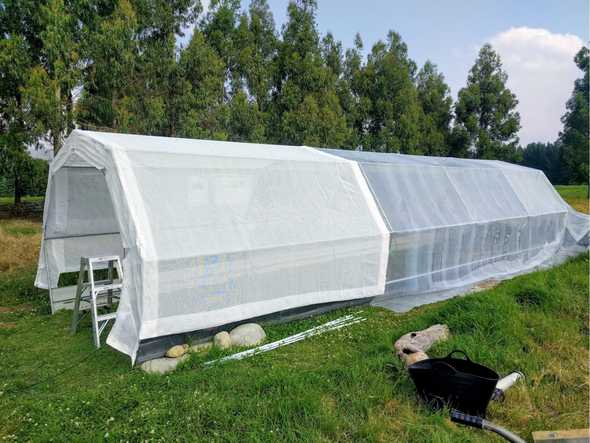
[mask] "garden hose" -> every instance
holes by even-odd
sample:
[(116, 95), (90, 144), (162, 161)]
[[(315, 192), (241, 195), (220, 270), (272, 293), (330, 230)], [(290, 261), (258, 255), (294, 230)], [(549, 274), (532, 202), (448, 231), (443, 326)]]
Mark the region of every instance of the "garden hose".
[(465, 414), (457, 410), (453, 409), (451, 412), (451, 420), (454, 422), (469, 426), (494, 432), (504, 438), (504, 439), (513, 443), (526, 443), (523, 439), (506, 429), (480, 417)]

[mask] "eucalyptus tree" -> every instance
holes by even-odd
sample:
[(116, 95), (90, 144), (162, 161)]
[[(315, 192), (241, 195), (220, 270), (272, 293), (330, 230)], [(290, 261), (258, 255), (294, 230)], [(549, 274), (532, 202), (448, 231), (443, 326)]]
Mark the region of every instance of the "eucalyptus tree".
[(317, 5), (315, 0), (299, 0), (290, 2), (288, 8), (288, 19), (282, 30), (282, 41), (279, 45), (273, 90), (273, 108), (271, 124), (271, 137), (278, 142), (288, 144), (306, 144), (318, 146), (343, 146), (351, 134), (337, 93), (334, 72), (325, 64), (322, 54), (316, 22)]
[(77, 14), (81, 8), (77, 2), (60, 0), (35, 1), (27, 0), (4, 0), (0, 6), (0, 169), (14, 184), (15, 202), (19, 202), (23, 192), (24, 178), (32, 168), (32, 162), (26, 148), (48, 141), (56, 153), (62, 145), (63, 139), (73, 127), (73, 92), (80, 79), (81, 66), (79, 49), (81, 34)]
[(443, 75), (432, 62), (427, 61), (418, 73), (416, 81), (418, 97), (423, 113), (421, 125), (421, 147), (426, 155), (444, 156), (449, 154), (450, 133), (451, 129), (450, 126), (452, 119), (452, 99), (450, 95), (450, 88), (446, 83)]
[(515, 95), (507, 88), (506, 84), (508, 77), (502, 66), (501, 58), (488, 43), (481, 48), (475, 62), (468, 75), (467, 86), (459, 91), (458, 100), (455, 106), (456, 122), (468, 135), (468, 145), (473, 156), (484, 159), (498, 159), (512, 161), (516, 160), (518, 155), (518, 132), (520, 128), (520, 116), (516, 108), (518, 102)]
[(416, 70), (416, 65), (408, 56), (406, 45), (397, 33), (390, 31), (387, 42), (380, 41), (373, 45), (366, 64), (362, 71), (363, 78), (360, 92), (368, 106), (367, 118), (364, 124), (362, 140), (363, 149), (384, 152), (396, 152), (416, 154), (422, 154), (420, 124), (423, 115), (414, 81)]

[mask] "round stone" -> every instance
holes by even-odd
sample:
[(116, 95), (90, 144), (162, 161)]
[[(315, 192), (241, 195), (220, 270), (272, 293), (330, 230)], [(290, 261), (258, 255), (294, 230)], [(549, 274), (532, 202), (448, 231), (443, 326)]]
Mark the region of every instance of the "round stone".
[(225, 331), (221, 331), (214, 336), (213, 341), (214, 344), (217, 348), (222, 349), (227, 349), (231, 347), (232, 345), (232, 341), (229, 333)]
[(260, 325), (253, 323), (247, 323), (239, 326), (235, 328), (230, 332), (231, 344), (235, 346), (252, 346), (257, 345), (263, 342), (266, 337), (266, 335), (263, 329)]
[(166, 353), (166, 357), (171, 358), (177, 358), (182, 356), (188, 351), (189, 347), (186, 343), (182, 345), (177, 345), (170, 348)]

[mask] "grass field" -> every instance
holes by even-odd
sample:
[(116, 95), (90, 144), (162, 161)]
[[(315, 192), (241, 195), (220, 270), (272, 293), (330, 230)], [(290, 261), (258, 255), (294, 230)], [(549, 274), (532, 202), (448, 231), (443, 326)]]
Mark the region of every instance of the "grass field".
[(588, 185), (557, 185), (556, 188), (562, 197), (567, 200), (569, 204), (577, 210), (581, 212), (589, 213)]
[[(40, 224), (26, 221), (1, 221), (0, 230), (0, 439), (43, 441), (124, 441), (350, 441), (475, 442), (500, 441), (496, 436), (454, 425), (445, 414), (428, 411), (416, 398), (413, 384), (392, 353), (392, 342), (402, 334), (437, 323), (448, 323), (453, 338), (433, 348), (430, 355), (444, 355), (453, 349), (463, 349), (474, 359), (504, 374), (518, 368), (526, 374), (526, 381), (510, 390), (504, 402), (491, 404), (488, 417), (530, 440), (533, 430), (562, 429), (588, 427), (589, 380), (588, 351), (588, 256), (582, 256), (550, 270), (522, 276), (485, 291), (399, 314), (376, 308), (361, 308), (368, 321), (250, 359), (204, 370), (200, 363), (221, 354), (195, 355), (178, 370), (165, 376), (148, 375), (130, 367), (128, 359), (106, 346), (94, 352), (88, 322), (75, 337), (68, 334), (69, 315), (65, 312), (50, 316), (45, 293), (33, 289), (34, 269), (40, 234)], [(343, 315), (342, 311), (311, 319), (266, 328), (271, 341)]]
[[(24, 196), (21, 201), (28, 202), (33, 202), (40, 201), (44, 200), (44, 196)], [(14, 198), (12, 197), (0, 197), (0, 204), (8, 204), (12, 205), (14, 202)]]

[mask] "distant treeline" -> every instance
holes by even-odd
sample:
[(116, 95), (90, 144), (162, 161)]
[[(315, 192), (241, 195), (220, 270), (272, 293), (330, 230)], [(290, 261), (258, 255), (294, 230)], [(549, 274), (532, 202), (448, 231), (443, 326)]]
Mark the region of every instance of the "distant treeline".
[[(331, 34), (319, 35), (316, 22), (317, 5), (315, 0), (290, 1), (286, 23), (277, 31), (267, 0), (253, 0), (244, 11), (239, 0), (212, 0), (205, 14), (196, 0), (4, 0), (0, 6), (0, 162), (4, 176), (14, 183), (15, 194), (22, 193), (21, 175), (31, 170), (23, 159), (25, 147), (48, 138), (57, 153), (68, 133), (75, 127), (88, 129), (169, 136), (300, 145), (404, 153), (523, 161), (523, 150), (519, 148), (520, 116), (516, 110), (517, 98), (506, 86), (507, 77), (498, 55), (489, 44), (482, 47), (454, 104), (444, 77), (430, 60), (420, 67), (409, 57), (408, 50), (400, 35), (392, 31), (371, 47), (365, 58), (361, 37), (357, 34), (353, 47), (345, 49)], [(584, 48), (575, 59), (585, 76), (576, 84), (559, 142), (562, 181), (586, 180), (588, 169), (588, 50)], [(190, 28), (190, 38), (182, 48), (176, 41)], [(579, 126), (581, 112), (586, 112), (586, 127)], [(580, 162), (582, 148), (586, 159)]]

